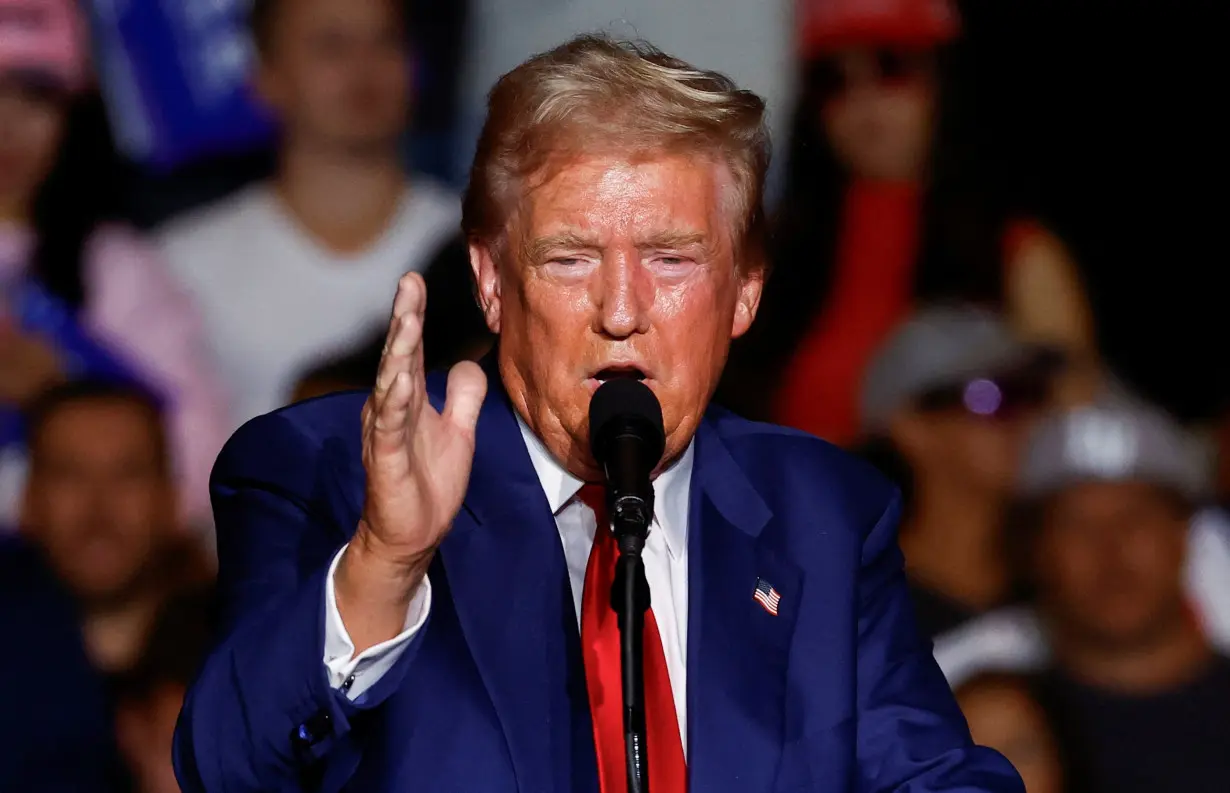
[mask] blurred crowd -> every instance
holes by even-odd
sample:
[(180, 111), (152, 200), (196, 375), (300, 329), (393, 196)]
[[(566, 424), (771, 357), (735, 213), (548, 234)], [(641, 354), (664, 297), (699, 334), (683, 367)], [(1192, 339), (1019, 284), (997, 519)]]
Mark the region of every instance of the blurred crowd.
[[(1215, 408), (1196, 426), (1185, 402), (1162, 406), (1140, 394), (1108, 354), (1104, 317), (1123, 313), (1030, 191), (998, 165), (1038, 161), (1021, 138), (987, 142), (992, 110), (969, 97), (981, 63), (971, 9), (942, 0), (768, 0), (639, 2), (417, 3), (394, 0), (253, 0), (246, 27), (255, 54), (248, 83), (276, 124), (276, 147), (194, 162), (171, 176), (147, 173), (115, 152), (84, 7), (71, 0), (0, 0), (0, 637), (0, 676), (0, 791), (178, 791), (171, 768), (171, 735), (185, 690), (219, 630), (207, 477), (220, 446), (243, 422), (297, 400), (372, 385), (397, 278), (418, 271), (429, 284), (424, 346), (430, 367), (483, 356), (493, 343), (473, 298), (458, 195), (488, 85), (525, 57), (586, 29), (643, 37), (681, 56), (723, 71), (770, 99), (777, 142), (768, 254), (773, 271), (753, 331), (736, 342), (716, 401), (749, 417), (795, 426), (855, 451), (899, 484), (906, 503), (900, 538), (920, 629), (929, 636), (977, 741), (1001, 750), (1022, 773), (1029, 793), (1196, 793), (1230, 790), (1230, 517), (1219, 504), (1230, 486), (1230, 431), (1220, 431)], [(1205, 390), (1197, 375), (1164, 393)]]

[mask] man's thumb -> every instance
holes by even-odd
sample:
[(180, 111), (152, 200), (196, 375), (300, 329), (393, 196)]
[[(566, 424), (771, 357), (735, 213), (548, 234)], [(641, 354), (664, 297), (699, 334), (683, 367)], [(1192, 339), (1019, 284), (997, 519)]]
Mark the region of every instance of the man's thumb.
[(464, 361), (455, 365), (450, 371), (448, 376), (444, 417), (456, 426), (469, 432), (474, 432), (483, 400), (486, 394), (487, 382), (485, 374), (475, 362)]

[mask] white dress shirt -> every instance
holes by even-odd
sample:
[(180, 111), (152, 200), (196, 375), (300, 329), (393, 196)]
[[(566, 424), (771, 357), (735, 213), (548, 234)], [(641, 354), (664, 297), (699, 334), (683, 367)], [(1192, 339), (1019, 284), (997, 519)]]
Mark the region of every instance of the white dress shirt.
[[(676, 463), (654, 480), (655, 501), (654, 518), (643, 554), (646, 575), (669, 675), (682, 741), (686, 751), (686, 659), (688, 604), (687, 572), (689, 496), (694, 443)], [(332, 561), (326, 584), (326, 622), (324, 660), (332, 687), (343, 690), (352, 701), (377, 682), (393, 665), (425, 621), (432, 605), (430, 578), (425, 578), (411, 603), (404, 632), (357, 655), (337, 609), (333, 578), (343, 547)], [(518, 420), (529, 454), (555, 519), (565, 554), (578, 621), (580, 617), (585, 573), (596, 528), (594, 512), (577, 497), (583, 483), (565, 470), (523, 423)]]

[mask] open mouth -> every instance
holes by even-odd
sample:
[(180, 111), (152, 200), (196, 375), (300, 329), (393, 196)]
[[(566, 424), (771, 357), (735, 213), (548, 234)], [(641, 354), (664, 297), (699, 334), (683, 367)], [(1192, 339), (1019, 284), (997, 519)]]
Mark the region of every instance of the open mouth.
[(649, 376), (644, 370), (637, 366), (633, 365), (618, 365), (604, 368), (595, 373), (590, 379), (594, 381), (599, 385), (610, 380), (619, 379), (629, 379), (639, 381), (644, 381)]

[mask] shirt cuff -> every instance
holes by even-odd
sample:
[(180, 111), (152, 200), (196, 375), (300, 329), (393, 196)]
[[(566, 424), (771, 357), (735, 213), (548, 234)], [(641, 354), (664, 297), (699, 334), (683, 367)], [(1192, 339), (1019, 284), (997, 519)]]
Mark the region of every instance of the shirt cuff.
[(378, 681), (391, 669), (428, 618), (431, 602), (431, 587), (429, 578), (425, 576), (410, 602), (403, 632), (393, 638), (369, 648), (356, 656), (354, 644), (343, 623), (336, 601), (334, 578), (337, 566), (346, 550), (344, 546), (335, 556), (328, 571), (325, 588), (325, 624), (324, 663), (327, 669), (330, 685), (353, 701)]

